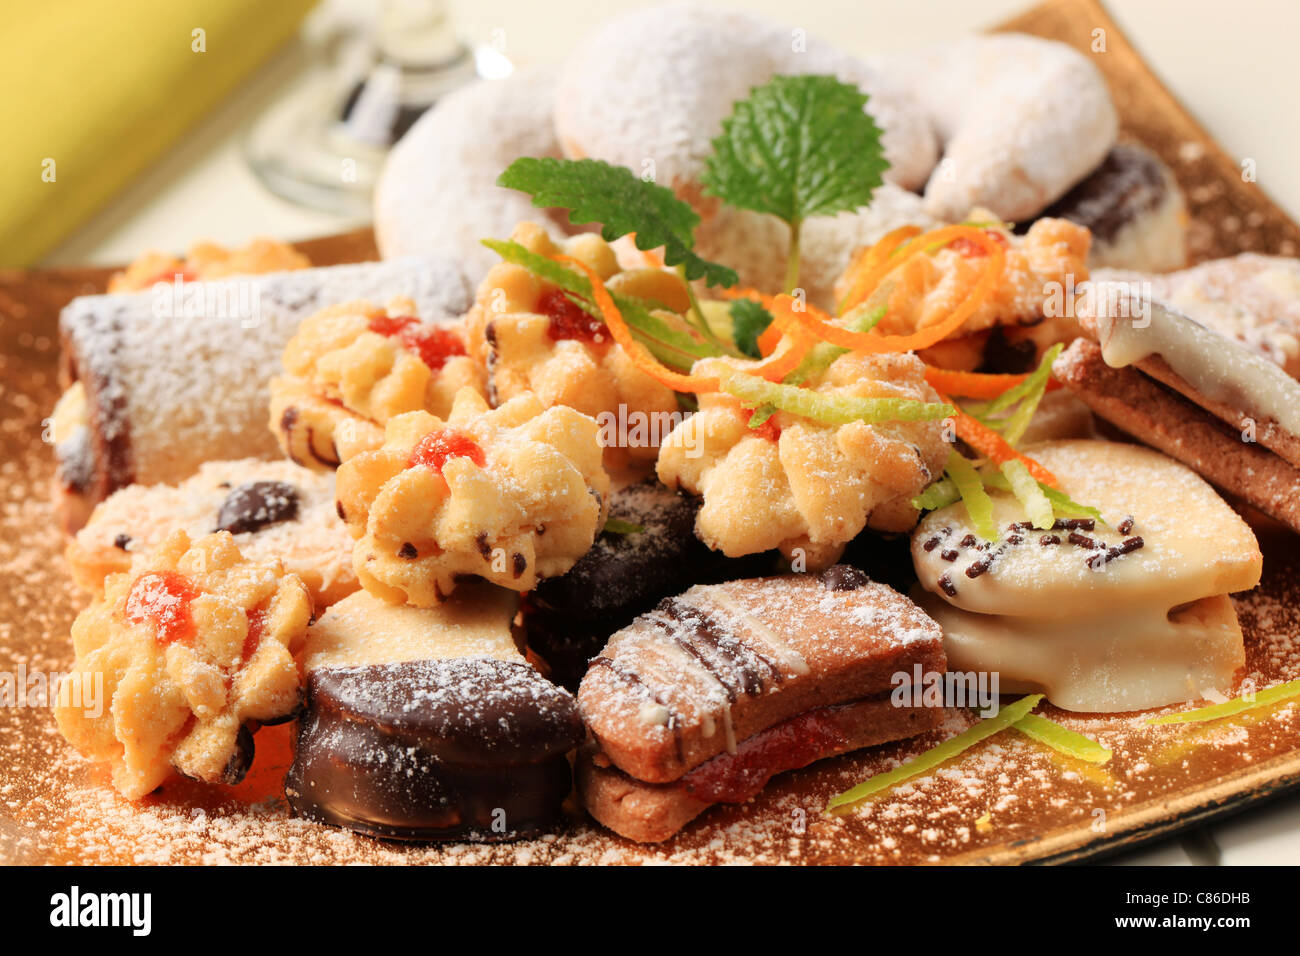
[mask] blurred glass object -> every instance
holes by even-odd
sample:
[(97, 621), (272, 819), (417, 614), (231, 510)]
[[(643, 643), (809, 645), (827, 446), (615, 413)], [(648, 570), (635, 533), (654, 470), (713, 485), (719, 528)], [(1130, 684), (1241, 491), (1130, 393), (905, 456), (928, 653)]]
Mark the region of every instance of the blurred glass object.
[(262, 182), (274, 193), (295, 203), (334, 212), (364, 215), (369, 212), (371, 191), (386, 152), (430, 106), (447, 93), (479, 77), (501, 77), (511, 73), (512, 63), (490, 44), (473, 51), (456, 35), (442, 0), (383, 0), (374, 16), (375, 7), (339, 4), (324, 13), (329, 21), (315, 41), (319, 52), (313, 69), (296, 88), (273, 105), (252, 125), (243, 144), (247, 160)]

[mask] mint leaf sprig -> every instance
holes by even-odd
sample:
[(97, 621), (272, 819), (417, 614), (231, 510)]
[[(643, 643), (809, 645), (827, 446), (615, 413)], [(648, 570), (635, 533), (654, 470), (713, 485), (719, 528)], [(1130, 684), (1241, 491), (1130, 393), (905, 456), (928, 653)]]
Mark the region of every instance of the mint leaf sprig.
[(594, 159), (564, 160), (549, 158), (522, 157), (511, 163), (496, 181), (498, 185), (527, 193), (537, 208), (566, 208), (571, 224), (601, 223), (601, 235), (608, 243), (633, 233), (636, 247), (644, 252), (663, 247), (665, 265), (675, 267), (686, 283), (692, 311), (688, 318), (706, 339), (725, 349), (705, 320), (689, 281), (703, 278), (707, 285), (729, 287), (739, 281), (734, 269), (706, 260), (694, 252), (694, 232), (700, 221), (699, 215), (669, 189), (636, 176), (631, 170)]
[(869, 204), (889, 164), (884, 157), (881, 131), (865, 108), (869, 97), (856, 87), (827, 75), (777, 76), (735, 104), (712, 148), (702, 179), (706, 192), (736, 207), (774, 215), (786, 222), (791, 234), (784, 290), (788, 294), (798, 286), (801, 226), (808, 218), (854, 211)]

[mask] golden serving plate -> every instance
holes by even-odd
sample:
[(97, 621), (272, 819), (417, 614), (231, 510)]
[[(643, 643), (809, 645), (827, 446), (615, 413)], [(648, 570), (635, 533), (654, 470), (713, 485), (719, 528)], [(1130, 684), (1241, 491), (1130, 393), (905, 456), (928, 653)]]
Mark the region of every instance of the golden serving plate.
[[(279, 790), (290, 756), (291, 727), (265, 728), (257, 735), (258, 756), (248, 779), (236, 788), (202, 787), (179, 779), (135, 806), (121, 799), (57, 734), (49, 708), (0, 698), (0, 861), (39, 863), (724, 863), (1007, 863), (1068, 861), (1114, 850), (1253, 805), (1300, 783), (1300, 700), (1211, 723), (1147, 727), (1149, 713), (1081, 717), (1045, 708), (1046, 714), (1105, 743), (1115, 756), (1102, 767), (1076, 762), (1011, 731), (839, 818), (821, 813), (830, 796), (954, 733), (962, 718), (941, 733), (831, 760), (779, 777), (750, 805), (713, 808), (667, 845), (639, 847), (600, 829), (573, 806), (566, 828), (547, 838), (505, 845), (410, 846), (381, 842), (290, 817)], [(0, 272), (0, 673), (19, 679), (68, 667), (70, 623), (83, 600), (62, 567), (62, 538), (50, 496), (53, 455), (43, 444), (43, 423), (58, 396), (56, 322), (60, 308), (76, 295), (103, 292), (110, 269)], [(1109, 81), (1127, 134), (1156, 150), (1173, 169), (1190, 203), (1193, 259), (1217, 258), (1248, 250), (1295, 256), (1300, 250), (1300, 228), (1265, 196), (1161, 85), (1100, 6), (1091, 0), (1052, 0), (1002, 26), (1070, 43), (1091, 56)], [(1293, 536), (1257, 521), (1266, 566), (1259, 588), (1235, 598), (1247, 644), (1247, 674), (1260, 686), (1300, 678), (1300, 551)], [(301, 244), (318, 265), (376, 258), (373, 236), (363, 231)], [(1092, 51), (1097, 29), (1105, 32), (1105, 52)]]

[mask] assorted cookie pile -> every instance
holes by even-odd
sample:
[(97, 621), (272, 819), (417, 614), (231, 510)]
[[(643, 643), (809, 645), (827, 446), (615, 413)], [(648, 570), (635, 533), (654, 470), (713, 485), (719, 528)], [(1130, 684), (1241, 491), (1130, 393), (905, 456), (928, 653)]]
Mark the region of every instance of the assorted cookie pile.
[[(777, 773), (940, 728), (951, 705), (906, 693), (927, 674), (996, 673), (1003, 693), (1042, 694), (1063, 710), (1112, 714), (1233, 695), (1245, 656), (1230, 594), (1258, 584), (1263, 561), (1251, 527), (1213, 488), (1300, 532), (1300, 439), (1295, 262), (1251, 256), (1164, 276), (1117, 273), (1089, 282), (1089, 263), (1158, 270), (1184, 265), (1181, 199), (1169, 172), (1143, 148), (1117, 143), (1114, 110), (1098, 75), (1078, 53), (1023, 37), (999, 37), (867, 64), (820, 45), (788, 64), (788, 30), (751, 17), (681, 5), (615, 20), (569, 62), (557, 85), (522, 78), (454, 93), (419, 123), (390, 160), (375, 210), (386, 262), (315, 269), (278, 244), (143, 259), (115, 280), (114, 294), (76, 299), (61, 316), (67, 387), (52, 420), (69, 568), (91, 599), (73, 627), (74, 669), (56, 715), (61, 732), (133, 801), (181, 775), (216, 785), (237, 784), (252, 763), (259, 726), (298, 721), (284, 797), (299, 816), (390, 840), (508, 840), (569, 826), (576, 807), (631, 841), (666, 841), (713, 805), (750, 802)], [(744, 123), (790, 96), (857, 107), (809, 134), (859, 144), (824, 176), (837, 196), (788, 209), (745, 191)], [(670, 50), (674, 86), (642, 110), (646, 80), (613, 82), (621, 48), (651, 38)], [(721, 30), (751, 50), (752, 77), (722, 71), (703, 39)], [(623, 154), (662, 139), (658, 185)], [(103, 679), (110, 706), (92, 717), (72, 690)], [(1042, 96), (1069, 106), (1047, 120), (1031, 103)], [(684, 142), (671, 137), (678, 116), (692, 117)], [(448, 168), (472, 155), (494, 170)]]

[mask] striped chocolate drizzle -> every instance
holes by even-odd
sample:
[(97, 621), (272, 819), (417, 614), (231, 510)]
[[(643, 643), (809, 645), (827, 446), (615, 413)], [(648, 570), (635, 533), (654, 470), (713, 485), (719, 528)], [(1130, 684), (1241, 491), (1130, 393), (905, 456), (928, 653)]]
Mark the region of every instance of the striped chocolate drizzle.
[(594, 668), (598, 666), (606, 669), (616, 678), (626, 685), (647, 695), (654, 703), (665, 708), (668, 713), (667, 727), (673, 734), (676, 746), (678, 759), (682, 759), (682, 741), (681, 732), (682, 718), (667, 702), (663, 694), (645, 682), (638, 674), (624, 666), (613, 658), (605, 655), (598, 655), (590, 661), (589, 667)]
[(741, 693), (753, 697), (763, 693), (769, 682), (781, 683), (784, 679), (779, 667), (769, 658), (743, 641), (715, 615), (686, 603), (679, 598), (667, 598), (662, 601), (648, 620), (662, 630), (686, 653), (698, 662), (724, 690), (729, 703), (734, 703)]

